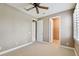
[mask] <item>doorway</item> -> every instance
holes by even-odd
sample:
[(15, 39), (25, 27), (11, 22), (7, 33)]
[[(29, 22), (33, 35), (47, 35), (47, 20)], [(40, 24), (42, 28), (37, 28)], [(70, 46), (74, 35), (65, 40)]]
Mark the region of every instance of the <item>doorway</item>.
[(60, 47), (60, 41), (61, 43), (60, 38), (61, 40), (60, 33), (61, 35), (60, 31), (60, 27), (61, 21), (60, 23), (61, 19), (59, 16), (55, 16), (55, 17), (50, 18), (50, 23), (51, 27), (50, 28), (51, 30), (50, 33), (51, 31), (50, 35), (51, 33), (50, 37), (51, 36), (50, 40), (54, 48), (55, 47)]

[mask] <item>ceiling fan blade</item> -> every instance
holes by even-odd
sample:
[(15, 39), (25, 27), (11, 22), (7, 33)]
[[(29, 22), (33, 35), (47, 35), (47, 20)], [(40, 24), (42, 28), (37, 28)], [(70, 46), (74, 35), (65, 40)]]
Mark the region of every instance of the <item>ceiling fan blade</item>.
[(28, 4), (33, 5), (35, 3), (30, 3)]
[(35, 7), (32, 7), (28, 9), (24, 8), (24, 9), (28, 11), (34, 8)]
[(38, 15), (39, 13), (39, 11), (37, 7), (36, 6), (36, 11)]
[(37, 7), (44, 9), (48, 9), (48, 7), (40, 6)]

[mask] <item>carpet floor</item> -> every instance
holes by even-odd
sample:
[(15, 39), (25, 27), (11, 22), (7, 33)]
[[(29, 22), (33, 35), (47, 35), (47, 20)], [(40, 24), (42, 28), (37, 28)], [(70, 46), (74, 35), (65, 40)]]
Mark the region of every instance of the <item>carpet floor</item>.
[(53, 47), (52, 44), (48, 43), (36, 42), (35, 42), (32, 44), (27, 46), (16, 50), (5, 54), (1, 56), (75, 56), (74, 50), (73, 49), (63, 48), (65, 47), (60, 47), (56, 48), (58, 47)]

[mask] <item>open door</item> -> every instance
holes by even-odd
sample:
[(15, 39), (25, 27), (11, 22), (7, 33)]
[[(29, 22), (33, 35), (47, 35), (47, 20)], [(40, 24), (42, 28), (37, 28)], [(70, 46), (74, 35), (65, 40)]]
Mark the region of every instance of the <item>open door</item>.
[(54, 47), (60, 47), (60, 41), (61, 43), (60, 38), (61, 38), (60, 35), (60, 21), (61, 21), (60, 17), (56, 16), (57, 17), (53, 17), (49, 20), (51, 20), (51, 43), (52, 43)]

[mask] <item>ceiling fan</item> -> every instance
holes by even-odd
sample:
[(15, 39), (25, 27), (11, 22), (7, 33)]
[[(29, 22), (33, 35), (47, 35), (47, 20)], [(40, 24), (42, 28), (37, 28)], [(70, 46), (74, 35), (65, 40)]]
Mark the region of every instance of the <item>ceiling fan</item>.
[(39, 14), (39, 9), (37, 8), (48, 9), (48, 7), (44, 6), (40, 6), (40, 3), (29, 3), (34, 6), (28, 9), (24, 8), (24, 9), (28, 11), (33, 9), (34, 7), (36, 10), (37, 14)]

